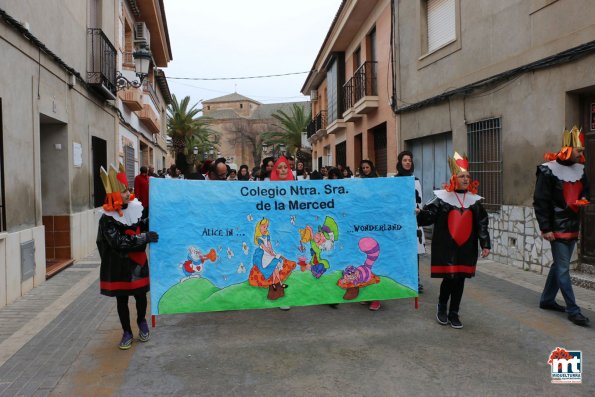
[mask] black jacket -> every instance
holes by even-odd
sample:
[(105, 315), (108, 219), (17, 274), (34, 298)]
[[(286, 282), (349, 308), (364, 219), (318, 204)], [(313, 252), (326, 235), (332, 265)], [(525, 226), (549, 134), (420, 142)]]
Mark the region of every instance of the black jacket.
[(105, 214), (100, 219), (96, 244), (101, 258), (100, 281), (101, 294), (109, 296), (121, 296), (145, 293), (150, 290), (148, 264), (145, 252), (147, 241), (145, 233), (140, 233), (147, 230), (146, 222), (142, 221), (130, 226), (124, 224), (117, 221), (112, 217)]
[[(574, 203), (582, 197), (589, 199), (589, 188), (586, 174), (583, 172), (581, 179), (573, 182), (564, 181), (555, 176), (547, 165), (543, 164), (538, 166), (536, 174), (537, 178), (535, 188), (533, 205), (540, 230), (544, 233), (553, 232), (556, 239), (574, 239), (578, 238), (579, 226), (579, 208)], [(566, 165), (563, 162), (559, 164)]]
[[(475, 273), (475, 267), (477, 262), (479, 247), (491, 249), (490, 237), (488, 230), (489, 219), (487, 213), (479, 201), (464, 209), (458, 208), (436, 197), (424, 206), (417, 218), (419, 226), (428, 226), (434, 223), (431, 251), (431, 277), (435, 278), (452, 277), (473, 277)], [(469, 237), (457, 243), (453, 234), (457, 234), (457, 230), (449, 230), (449, 221), (452, 211), (459, 212), (453, 216), (461, 216), (466, 212), (471, 213)]]

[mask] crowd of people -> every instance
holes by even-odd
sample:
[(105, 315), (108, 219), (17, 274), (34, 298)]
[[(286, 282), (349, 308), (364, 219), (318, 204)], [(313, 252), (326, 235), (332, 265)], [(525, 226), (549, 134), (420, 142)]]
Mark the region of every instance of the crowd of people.
[[(128, 310), (128, 297), (132, 295), (136, 298), (140, 342), (149, 340), (149, 330), (145, 319), (146, 309), (146, 293), (149, 289), (148, 266), (144, 253), (147, 243), (157, 242), (159, 237), (157, 233), (148, 229), (147, 219), (149, 203), (148, 191), (149, 177), (245, 181), (280, 181), (379, 177), (373, 162), (366, 159), (361, 161), (354, 175), (347, 166), (325, 167), (310, 172), (299, 160), (296, 165), (293, 158), (281, 156), (278, 160), (269, 156), (250, 172), (248, 165), (241, 165), (238, 170), (230, 168), (222, 158), (196, 166), (184, 175), (175, 165), (154, 175), (153, 167), (141, 167), (141, 174), (134, 180), (138, 200), (131, 198), (123, 169), (118, 173), (110, 169), (111, 176), (103, 178), (108, 196), (99, 225), (97, 243), (101, 257), (101, 294), (117, 297), (118, 312), (124, 332), (119, 348), (126, 349), (130, 347), (133, 339)], [(456, 152), (448, 160), (451, 177), (427, 204), (423, 205), (421, 183), (415, 177), (415, 210), (418, 224), (417, 237), (418, 269), (420, 255), (425, 253), (425, 240), (422, 226), (434, 225), (431, 252), (431, 277), (442, 279), (440, 287), (435, 320), (441, 325), (459, 329), (463, 327), (459, 312), (466, 278), (474, 277), (478, 258), (489, 256), (491, 244), (488, 228), (488, 215), (477, 192), (479, 182), (472, 180), (467, 157)], [(581, 312), (575, 300), (569, 275), (569, 262), (578, 237), (579, 223), (578, 206), (588, 203), (589, 188), (584, 169), (583, 142), (580, 130), (564, 131), (564, 143), (561, 152), (546, 155), (548, 162), (538, 166), (534, 202), (535, 211), (543, 239), (551, 242), (553, 261), (539, 305), (541, 309), (565, 312), (569, 320), (578, 325), (586, 325), (590, 321)], [(414, 159), (411, 151), (403, 151), (397, 156), (396, 177), (414, 177)], [(380, 309), (380, 301), (364, 302), (373, 311)], [(566, 306), (562, 306), (555, 301), (558, 290), (562, 293)], [(277, 275), (278, 288), (286, 288), (285, 279)], [(418, 278), (418, 292), (422, 293), (425, 289)]]
[[(227, 165), (225, 158), (219, 158), (215, 160), (206, 160), (192, 165), (184, 172), (174, 164), (168, 168), (160, 169), (155, 173), (153, 167), (149, 167), (145, 166), (141, 167), (141, 175), (144, 171), (148, 177), (154, 177), (172, 179), (187, 179), (200, 180), (207, 179), (211, 168), (215, 165), (221, 163), (226, 164), (227, 172), (225, 180), (234, 181), (255, 181), (270, 180), (270, 174), (274, 164), (277, 159), (273, 157), (266, 157), (262, 162), (260, 166), (255, 166), (250, 170), (249, 166), (245, 164), (241, 165), (238, 170)], [(324, 166), (317, 170), (312, 171), (304, 165), (304, 162), (300, 161), (295, 162), (294, 158), (290, 156), (283, 156), (289, 163), (295, 180), (322, 179), (331, 179), (361, 177), (360, 169), (356, 170), (355, 175), (351, 170), (349, 166), (337, 165), (336, 167), (330, 166)], [(220, 181), (224, 178), (216, 178)]]

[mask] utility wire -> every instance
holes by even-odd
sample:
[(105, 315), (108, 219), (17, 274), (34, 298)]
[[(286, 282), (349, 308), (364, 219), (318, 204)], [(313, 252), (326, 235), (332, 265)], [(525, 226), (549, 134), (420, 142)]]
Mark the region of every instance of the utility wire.
[(265, 75), (255, 76), (233, 77), (222, 77), (212, 78), (190, 77), (173, 77), (167, 76), (167, 79), (182, 80), (199, 80), (204, 81), (227, 80), (234, 80), (255, 79), (286, 76), (310, 73), (312, 71), (304, 71), (302, 72), (297, 72), (278, 74)]

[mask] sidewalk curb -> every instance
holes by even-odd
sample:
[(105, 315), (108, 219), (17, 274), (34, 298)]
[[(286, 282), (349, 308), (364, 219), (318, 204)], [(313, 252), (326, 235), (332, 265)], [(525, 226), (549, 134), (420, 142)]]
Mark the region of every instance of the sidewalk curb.
[(89, 274), (73, 286), (33, 318), (26, 323), (16, 332), (5, 340), (0, 345), (0, 367), (7, 361), (27, 343), (37, 335), (48, 324), (61, 314), (65, 308), (74, 301), (99, 278), (99, 268), (89, 270)]

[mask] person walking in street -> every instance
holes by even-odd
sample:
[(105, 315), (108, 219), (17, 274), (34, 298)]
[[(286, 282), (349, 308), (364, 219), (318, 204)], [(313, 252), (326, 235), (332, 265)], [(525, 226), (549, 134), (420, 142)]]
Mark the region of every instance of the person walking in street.
[(274, 157), (267, 157), (262, 160), (262, 163), (260, 171), (259, 180), (264, 181), (269, 181), (270, 179), (271, 173), (275, 164), (275, 160)]
[(208, 172), (204, 180), (215, 181), (223, 181), (227, 180), (228, 172), (227, 165), (222, 162), (214, 162), (210, 164)]
[(248, 165), (244, 164), (240, 166), (238, 174), (238, 180), (241, 181), (250, 181), (251, 179), (251, 177), (249, 171)]
[(333, 167), (329, 169), (327, 175), (328, 175), (328, 179), (344, 179), (342, 171), (338, 168)]
[[(418, 225), (427, 226), (434, 224), (431, 252), (431, 278), (443, 278), (440, 288), (439, 301), (437, 307), (436, 319), (441, 326), (450, 324), (452, 328), (459, 329), (463, 327), (459, 317), (459, 308), (463, 293), (465, 279), (475, 276), (476, 265), (478, 258), (478, 244), (481, 249), (481, 257), (485, 258), (489, 254), (491, 246), (488, 230), (488, 214), (479, 201), (483, 198), (477, 194), (478, 182), (471, 182), (468, 159), (455, 152), (453, 158), (449, 157), (448, 161), (452, 175), (449, 184), (444, 186), (443, 190), (434, 191), (435, 197), (418, 214)], [(450, 304), (447, 315), (447, 306), (450, 299)]]
[[(580, 308), (576, 303), (569, 271), (570, 261), (579, 235), (579, 206), (588, 203), (589, 195), (589, 187), (584, 168), (584, 136), (576, 126), (570, 131), (565, 130), (563, 134), (563, 146), (559, 153), (549, 153), (545, 155), (547, 162), (537, 167), (537, 178), (535, 188), (533, 205), (542, 237), (550, 242), (553, 259), (540, 300), (540, 308), (547, 310), (566, 312), (570, 321), (577, 325), (588, 325), (589, 319), (582, 314)], [(566, 307), (558, 304), (555, 300), (558, 291), (561, 291)]]
[(120, 349), (125, 350), (130, 348), (133, 340), (128, 303), (128, 299), (131, 295), (135, 297), (137, 314), (137, 323), (139, 331), (139, 340), (144, 343), (150, 339), (149, 328), (146, 319), (147, 300), (146, 293), (150, 290), (148, 261), (145, 251), (147, 243), (153, 243), (158, 241), (158, 233), (148, 230), (147, 218), (142, 218), (143, 206), (137, 199), (131, 200), (125, 173), (122, 164), (119, 172), (111, 165), (108, 174), (102, 166), (100, 172), (101, 178), (106, 191), (106, 202), (103, 206), (96, 242), (101, 259), (100, 272), (100, 290), (102, 295), (116, 297), (118, 314), (123, 331), (123, 335), (119, 345)]
[[(398, 159), (396, 167), (397, 169), (397, 177), (409, 176), (413, 176), (414, 169), (413, 156), (412, 152), (406, 150), (398, 154)], [(418, 226), (417, 230), (418, 276), (418, 293), (423, 293), (423, 286), (420, 280), (419, 271), (419, 256), (425, 253), (425, 236), (422, 228)], [(419, 179), (415, 176), (415, 197), (416, 213), (418, 213), (422, 206), (422, 187)]]
[(270, 181), (293, 181), (294, 178), (290, 163), (284, 156), (278, 158), (273, 167), (270, 174)]
[(143, 207), (143, 218), (147, 218), (149, 214), (149, 179), (148, 170), (146, 166), (140, 166), (140, 174), (135, 177), (134, 184), (134, 192), (135, 196), (141, 203)]
[(363, 160), (360, 162), (359, 171), (359, 177), (362, 178), (377, 178), (378, 174), (375, 167), (373, 162), (370, 160)]

